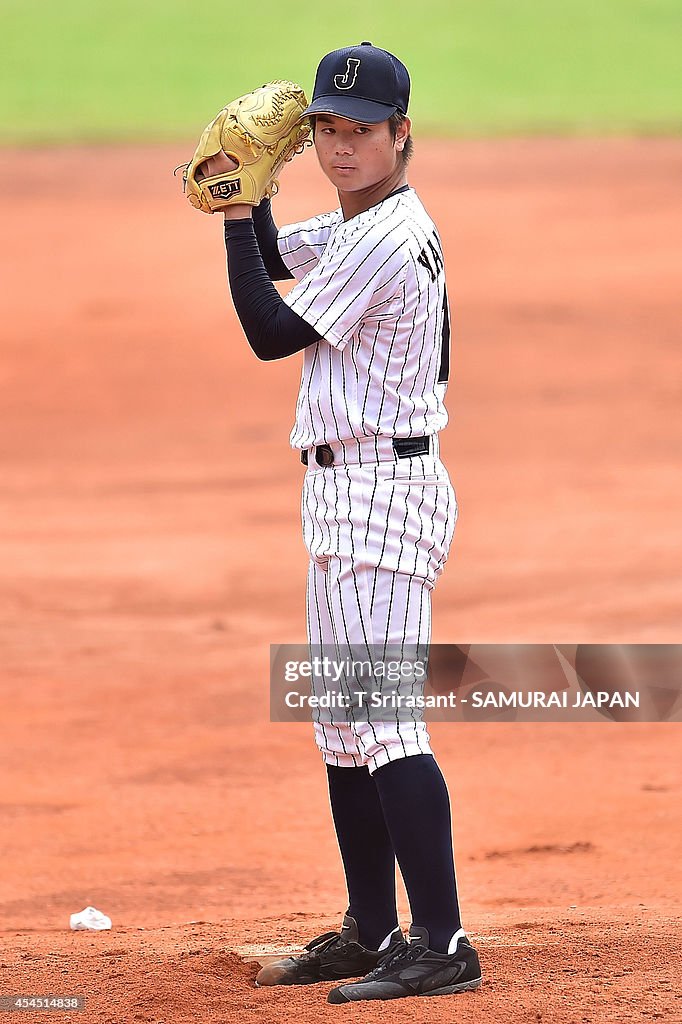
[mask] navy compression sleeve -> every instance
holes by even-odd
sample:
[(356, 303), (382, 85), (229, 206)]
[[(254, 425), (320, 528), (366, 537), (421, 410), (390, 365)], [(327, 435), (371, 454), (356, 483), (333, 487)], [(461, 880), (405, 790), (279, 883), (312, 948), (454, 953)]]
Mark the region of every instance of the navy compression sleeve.
[(233, 302), (249, 344), (260, 360), (274, 360), (293, 354), (322, 339), (311, 326), (288, 307), (275, 288), (266, 270), (256, 237), (253, 221), (248, 218), (241, 220), (225, 220), (225, 236), (228, 259), (228, 276)]
[(293, 275), (289, 271), (280, 254), (277, 242), (278, 231), (272, 216), (270, 199), (265, 198), (253, 210), (253, 220), (256, 237), (266, 270), (272, 280), (283, 280), (292, 279)]

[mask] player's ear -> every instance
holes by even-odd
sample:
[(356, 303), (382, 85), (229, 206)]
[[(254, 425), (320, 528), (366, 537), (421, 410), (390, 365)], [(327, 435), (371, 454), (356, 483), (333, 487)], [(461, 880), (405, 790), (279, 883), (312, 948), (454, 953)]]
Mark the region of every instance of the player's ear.
[(411, 131), (411, 121), (409, 117), (405, 116), (403, 120), (396, 130), (395, 146), (398, 151), (402, 151), (409, 136)]

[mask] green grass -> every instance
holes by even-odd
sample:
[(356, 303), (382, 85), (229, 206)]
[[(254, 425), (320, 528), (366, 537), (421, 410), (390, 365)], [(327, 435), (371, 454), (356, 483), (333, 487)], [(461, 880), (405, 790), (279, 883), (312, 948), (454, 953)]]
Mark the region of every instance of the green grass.
[(24, 142), (193, 137), (225, 101), (273, 77), (294, 78), (310, 90), (319, 58), (329, 49), (368, 39), (399, 54), (411, 70), (413, 84), (412, 114), (418, 134), (605, 133), (677, 133), (682, 126), (682, 77), (679, 72), (682, 0), (433, 0), (376, 0), (371, 10), (364, 0), (348, 0), (334, 7), (309, 4), (238, 3), (227, 0), (0, 0), (0, 142)]

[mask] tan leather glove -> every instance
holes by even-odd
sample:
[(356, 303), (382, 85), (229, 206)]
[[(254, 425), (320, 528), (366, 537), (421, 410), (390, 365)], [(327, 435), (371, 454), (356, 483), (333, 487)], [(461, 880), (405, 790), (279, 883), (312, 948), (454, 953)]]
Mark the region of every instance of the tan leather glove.
[[(307, 104), (306, 96), (300, 86), (288, 81), (273, 81), (250, 93), (235, 100), (222, 109), (203, 132), (192, 159), (185, 168), (183, 175), (184, 192), (193, 208), (212, 214), (238, 202), (257, 206), (265, 196), (270, 197), (277, 192), (279, 185), (276, 175), (284, 163), (300, 152), (309, 141), (311, 127), (307, 118), (301, 118)], [(205, 177), (200, 165), (223, 150), (237, 165), (234, 169)]]

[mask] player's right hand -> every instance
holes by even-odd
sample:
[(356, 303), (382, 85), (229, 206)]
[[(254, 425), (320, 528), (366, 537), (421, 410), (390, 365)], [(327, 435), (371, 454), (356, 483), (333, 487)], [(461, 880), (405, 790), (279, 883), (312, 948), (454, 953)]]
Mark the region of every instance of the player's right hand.
[[(195, 170), (195, 176), (197, 180), (219, 174), (232, 171), (238, 167), (238, 163), (222, 151), (209, 158)], [(242, 219), (252, 217), (252, 207), (247, 204), (234, 204), (222, 210), (226, 219)]]
[(239, 164), (221, 150), (219, 153), (209, 158), (201, 164), (195, 173), (196, 178), (210, 177), (225, 172), (235, 170)]

